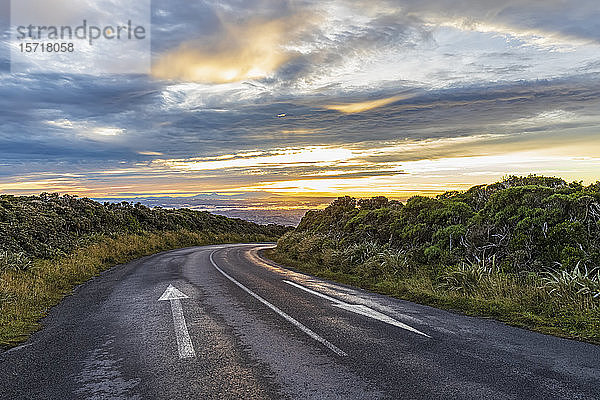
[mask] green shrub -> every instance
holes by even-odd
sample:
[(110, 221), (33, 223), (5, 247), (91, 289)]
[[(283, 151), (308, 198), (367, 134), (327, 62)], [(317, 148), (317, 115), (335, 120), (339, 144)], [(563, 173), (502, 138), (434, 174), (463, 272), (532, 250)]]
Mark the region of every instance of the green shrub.
[(96, 236), (112, 236), (150, 232), (175, 231), (183, 230), (213, 234), (226, 233), (244, 235), (261, 235), (275, 239), (291, 229), (275, 225), (264, 226), (245, 221), (187, 209), (179, 209), (167, 210), (160, 208), (151, 209), (140, 204), (133, 204), (125, 202), (114, 204), (107, 203), (103, 204), (84, 198), (80, 199), (69, 195), (45, 194), (38, 196), (19, 197), (0, 194), (0, 251), (8, 253), (3, 256), (12, 268), (27, 268), (27, 259), (49, 259), (63, 256), (82, 246), (92, 243)]

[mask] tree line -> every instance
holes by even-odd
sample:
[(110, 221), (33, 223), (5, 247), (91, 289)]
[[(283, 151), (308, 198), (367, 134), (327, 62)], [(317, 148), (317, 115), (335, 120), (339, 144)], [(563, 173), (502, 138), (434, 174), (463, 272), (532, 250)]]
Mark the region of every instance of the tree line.
[(78, 247), (91, 242), (99, 235), (113, 236), (146, 232), (177, 231), (201, 232), (209, 234), (219, 234), (223, 233), (245, 235), (252, 234), (274, 239), (282, 235), (288, 228), (276, 225), (260, 225), (239, 219), (233, 219), (204, 212), (187, 209), (175, 209), (149, 208), (139, 203), (135, 204), (127, 202), (102, 204), (86, 198), (78, 198), (74, 196), (43, 193), (39, 196), (20, 196), (0, 195), (0, 251), (3, 259), (25, 264), (32, 259), (43, 258), (48, 259), (66, 254)]

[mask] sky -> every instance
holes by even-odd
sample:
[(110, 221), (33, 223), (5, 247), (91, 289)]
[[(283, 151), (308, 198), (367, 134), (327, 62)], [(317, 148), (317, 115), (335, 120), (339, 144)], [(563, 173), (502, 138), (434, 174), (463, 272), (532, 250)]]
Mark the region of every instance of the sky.
[[(9, 0), (0, 0), (0, 23), (3, 33), (0, 43), (0, 194), (68, 193), (89, 197), (191, 196), (205, 193), (275, 195), (281, 198), (385, 195), (403, 200), (415, 194), (430, 195), (493, 182), (505, 176), (539, 174), (592, 183), (600, 179), (600, 9), (596, 0), (443, 0), (295, 1), (235, 0), (228, 1), (160, 0), (152, 1), (152, 68), (146, 73), (93, 74), (66, 72), (10, 73)], [(74, 3), (60, 0), (55, 3), (56, 14), (72, 12)]]

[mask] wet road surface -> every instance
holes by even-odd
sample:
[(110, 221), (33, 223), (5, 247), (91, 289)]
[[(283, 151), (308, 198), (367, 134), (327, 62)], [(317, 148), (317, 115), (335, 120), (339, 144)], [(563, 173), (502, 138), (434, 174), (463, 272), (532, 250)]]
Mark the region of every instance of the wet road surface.
[(79, 287), (44, 319), (44, 327), (22, 346), (0, 354), (0, 399), (457, 399), (600, 399), (600, 346), (538, 334), (485, 319), (473, 318), (375, 294), (287, 270), (263, 258), (260, 252), (271, 244), (205, 246), (165, 252), (116, 267)]

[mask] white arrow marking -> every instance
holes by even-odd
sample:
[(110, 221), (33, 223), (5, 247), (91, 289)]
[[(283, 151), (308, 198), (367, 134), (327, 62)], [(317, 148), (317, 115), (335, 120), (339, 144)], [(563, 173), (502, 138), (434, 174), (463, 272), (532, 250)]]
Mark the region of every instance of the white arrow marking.
[(186, 299), (190, 297), (186, 295), (170, 284), (158, 301), (170, 301), (174, 323), (175, 330), (180, 359), (193, 358), (196, 356), (186, 324), (180, 299)]
[(412, 327), (394, 319), (384, 314), (363, 305), (353, 304), (346, 303), (337, 299), (305, 287), (293, 282), (284, 279), (284, 282), (307, 292), (317, 296), (321, 297), (334, 303), (334, 306), (384, 322), (426, 337), (431, 338), (430, 336)]
[(247, 293), (256, 299), (306, 334), (340, 356), (347, 356), (347, 353), (346, 353), (295, 319), (255, 293), (243, 285), (220, 268), (218, 267), (213, 258), (214, 250), (210, 255), (210, 260), (215, 269), (228, 279)]

